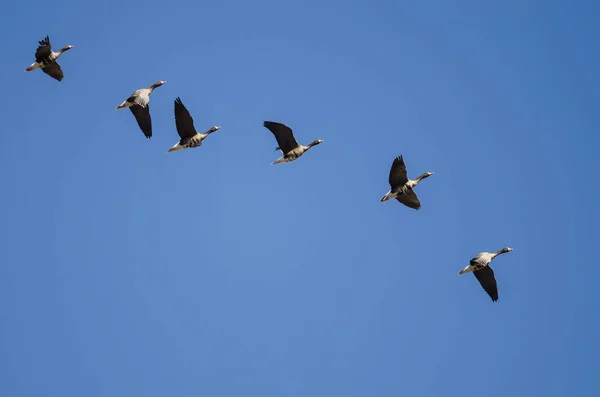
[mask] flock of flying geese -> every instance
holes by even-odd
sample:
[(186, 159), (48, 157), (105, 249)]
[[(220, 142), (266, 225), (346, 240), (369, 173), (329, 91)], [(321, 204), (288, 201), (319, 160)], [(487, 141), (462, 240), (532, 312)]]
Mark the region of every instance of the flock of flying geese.
[[(399, 202), (412, 209), (420, 210), (421, 204), (414, 190), (420, 181), (431, 176), (434, 172), (425, 172), (414, 180), (408, 178), (405, 164), (402, 155), (393, 160), (388, 179), (391, 189), (379, 200), (383, 202), (394, 198)], [(220, 126), (214, 126), (202, 134), (196, 131), (193, 118), (178, 96), (174, 102), (175, 124), (180, 140), (167, 151), (171, 152), (201, 146), (203, 141), (212, 133), (220, 129)], [(290, 162), (296, 160), (312, 147), (321, 144), (323, 140), (318, 139), (307, 145), (298, 144), (291, 128), (282, 123), (265, 120), (263, 125), (273, 133), (278, 144), (276, 150), (280, 150), (282, 155), (271, 164)], [(507, 247), (495, 252), (482, 252), (470, 260), (469, 265), (459, 271), (459, 275), (472, 272), (486, 292), (494, 302), (498, 300), (498, 291), (494, 273), (489, 263), (497, 256), (514, 250)], [(154, 89), (166, 83), (166, 81), (159, 81), (149, 87), (136, 90), (115, 109), (129, 108), (146, 138), (152, 138), (152, 123), (149, 104), (150, 96)], [(60, 82), (64, 76), (63, 71), (57, 61), (61, 54), (75, 47), (69, 45), (65, 46), (60, 50), (55, 52), (51, 50), (51, 45), (48, 35), (40, 42), (35, 54), (35, 62), (24, 70), (29, 71), (40, 69), (46, 74)]]

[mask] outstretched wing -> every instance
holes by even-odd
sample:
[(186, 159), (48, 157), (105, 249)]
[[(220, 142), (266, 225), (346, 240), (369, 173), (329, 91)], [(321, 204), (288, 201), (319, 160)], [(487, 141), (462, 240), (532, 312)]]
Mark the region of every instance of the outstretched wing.
[(494, 302), (498, 300), (498, 292), (497, 285), (493, 269), (489, 265), (482, 268), (473, 272), (480, 284), (486, 292)]
[(42, 71), (53, 78), (59, 81), (60, 83), (64, 77), (63, 71), (62, 70), (59, 64), (55, 61), (54, 61), (42, 68)]
[(395, 158), (391, 167), (389, 177), (389, 183), (393, 189), (398, 188), (404, 185), (408, 181), (405, 163), (404, 163), (402, 155)]
[(176, 128), (179, 135), (182, 139), (192, 138), (197, 133), (194, 126), (194, 122), (188, 110), (181, 101), (179, 97), (177, 97), (174, 102), (174, 109)]
[(36, 62), (41, 62), (49, 57), (51, 53), (51, 46), (48, 35), (43, 40), (39, 41), (39, 46), (36, 51), (35, 55), (36, 59)]
[(421, 204), (416, 194), (413, 190), (407, 190), (407, 192), (403, 194), (401, 194), (396, 197), (397, 201), (398, 201), (403, 204), (410, 208), (412, 208), (416, 210), (420, 210)]
[(284, 124), (277, 122), (268, 121), (264, 121), (263, 125), (273, 133), (277, 141), (279, 149), (285, 154), (292, 150), (298, 146), (298, 144), (293, 135), (292, 129)]
[(129, 107), (135, 118), (140, 128), (144, 134), (148, 138), (152, 138), (152, 124), (149, 107), (149, 103), (146, 107), (144, 107), (137, 105), (133, 105)]

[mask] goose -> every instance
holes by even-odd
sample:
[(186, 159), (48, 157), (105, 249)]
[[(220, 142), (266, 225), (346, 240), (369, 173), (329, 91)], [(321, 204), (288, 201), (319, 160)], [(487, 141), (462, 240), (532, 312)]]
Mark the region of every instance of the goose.
[(391, 167), (389, 175), (389, 183), (391, 187), (390, 191), (386, 195), (381, 198), (380, 203), (394, 198), (401, 203), (408, 207), (416, 210), (420, 210), (421, 204), (414, 190), (414, 188), (421, 180), (429, 177), (435, 173), (431, 172), (426, 172), (417, 178), (413, 180), (407, 178), (406, 167), (402, 155), (395, 158)]
[(220, 129), (220, 126), (214, 126), (204, 133), (198, 133), (194, 126), (194, 121), (189, 112), (178, 96), (174, 102), (174, 108), (176, 128), (181, 140), (168, 150), (168, 152), (172, 152), (189, 148), (193, 148), (201, 146), (204, 139), (214, 132)]
[(280, 158), (273, 162), (272, 165), (281, 163), (290, 162), (296, 160), (312, 147), (323, 142), (323, 140), (318, 139), (307, 145), (302, 145), (298, 144), (293, 135), (292, 129), (284, 124), (278, 122), (264, 121), (263, 126), (270, 130), (274, 135), (279, 146), (275, 150), (280, 150), (282, 154)]
[(492, 260), (499, 255), (513, 251), (513, 248), (505, 247), (499, 251), (491, 253), (489, 252), (482, 252), (470, 260), (470, 264), (458, 272), (458, 275), (473, 272), (473, 273), (483, 288), (493, 301), (494, 302), (498, 300), (498, 291), (493, 269), (489, 265)]
[(143, 133), (148, 139), (152, 137), (152, 123), (149, 108), (150, 95), (154, 89), (166, 83), (166, 81), (158, 81), (148, 88), (139, 89), (133, 92), (129, 98), (128, 98), (120, 105), (115, 109), (118, 110), (127, 107), (129, 107)]
[(60, 66), (56, 61), (64, 51), (65, 52), (75, 47), (71, 45), (64, 46), (61, 50), (54, 52), (51, 49), (51, 45), (48, 35), (43, 40), (39, 41), (39, 45), (35, 54), (35, 62), (24, 70), (28, 72), (41, 68), (43, 72), (60, 82), (65, 77)]

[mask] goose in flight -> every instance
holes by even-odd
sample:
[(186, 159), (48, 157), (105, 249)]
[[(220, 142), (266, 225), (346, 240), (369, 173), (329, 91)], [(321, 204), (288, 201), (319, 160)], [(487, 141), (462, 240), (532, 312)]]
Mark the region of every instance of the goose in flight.
[(203, 140), (207, 138), (212, 133), (220, 129), (220, 126), (214, 126), (204, 133), (197, 132), (194, 126), (194, 121), (189, 112), (178, 96), (174, 102), (174, 108), (176, 128), (181, 139), (171, 148), (167, 151), (169, 152), (198, 147), (202, 145)]
[(281, 150), (282, 156), (271, 164), (277, 164), (296, 160), (312, 147), (323, 142), (323, 140), (318, 139), (313, 141), (308, 145), (299, 145), (295, 139), (291, 128), (282, 123), (269, 121), (264, 121), (264, 126), (272, 132), (276, 139), (279, 146), (274, 150)]
[(152, 138), (152, 124), (149, 107), (150, 95), (154, 89), (166, 83), (166, 81), (159, 81), (149, 87), (136, 90), (120, 105), (115, 109), (117, 110), (128, 107), (134, 116), (143, 134), (148, 138)]
[(407, 178), (406, 167), (402, 155), (395, 158), (391, 167), (389, 175), (389, 183), (391, 188), (386, 195), (381, 198), (380, 203), (394, 198), (401, 203), (408, 207), (416, 210), (420, 210), (421, 204), (413, 188), (422, 180), (434, 174), (433, 172), (426, 172), (417, 178), (413, 180)]
[(514, 249), (506, 247), (499, 251), (491, 253), (489, 252), (482, 252), (470, 260), (470, 264), (457, 273), (460, 275), (471, 272), (475, 275), (480, 284), (493, 301), (494, 302), (498, 300), (498, 292), (497, 285), (493, 269), (489, 265), (492, 260), (499, 255), (512, 251)]
[(44, 73), (60, 82), (64, 77), (63, 71), (57, 61), (62, 53), (75, 47), (71, 45), (65, 46), (57, 52), (51, 51), (51, 45), (48, 35), (43, 40), (39, 41), (39, 45), (35, 54), (35, 62), (25, 69), (25, 71), (32, 71), (41, 68)]

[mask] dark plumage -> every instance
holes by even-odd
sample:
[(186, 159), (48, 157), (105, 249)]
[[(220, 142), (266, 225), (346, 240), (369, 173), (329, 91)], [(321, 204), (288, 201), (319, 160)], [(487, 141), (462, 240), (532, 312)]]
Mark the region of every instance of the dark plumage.
[(176, 128), (181, 140), (167, 151), (169, 152), (202, 146), (202, 141), (212, 133), (220, 129), (220, 126), (214, 126), (204, 133), (198, 133), (195, 128), (193, 119), (188, 110), (182, 102), (179, 97), (174, 100), (174, 109)]
[(152, 122), (150, 113), (149, 104), (144, 107), (140, 105), (135, 104), (129, 107), (131, 112), (134, 116), (140, 129), (147, 138), (152, 138)]
[(513, 251), (509, 246), (499, 251), (491, 253), (489, 252), (482, 252), (471, 259), (469, 265), (457, 273), (460, 275), (467, 273), (472, 272), (482, 287), (494, 302), (498, 301), (498, 291), (497, 284), (493, 270), (490, 266), (490, 262), (499, 255)]
[(379, 201), (383, 202), (395, 197), (396, 200), (410, 208), (417, 210), (420, 210), (421, 204), (413, 189), (421, 180), (430, 176), (433, 175), (433, 172), (426, 172), (414, 180), (408, 180), (406, 168), (402, 155), (395, 158), (390, 169), (388, 180), (391, 188), (389, 192)]
[(36, 51), (35, 56), (36, 61), (24, 70), (31, 71), (41, 68), (44, 73), (60, 82), (64, 77), (61, 67), (56, 60), (63, 52), (74, 48), (74, 46), (69, 45), (56, 52), (51, 51), (51, 45), (48, 35), (43, 40), (39, 41), (39, 45)]
[(181, 143), (184, 144), (190, 139), (197, 134), (197, 132), (194, 125), (194, 121), (188, 110), (182, 102), (179, 96), (174, 101), (174, 111), (176, 127), (177, 132), (181, 139)]
[(129, 107), (136, 120), (139, 127), (147, 139), (152, 137), (152, 122), (149, 107), (150, 96), (154, 89), (166, 83), (166, 81), (159, 81), (149, 87), (136, 90), (120, 105), (115, 109), (118, 110), (127, 107)]
[(493, 269), (489, 266), (485, 266), (479, 270), (472, 272), (484, 290), (489, 295), (493, 302), (498, 301), (498, 291), (497, 284), (494, 273)]
[(292, 129), (284, 124), (278, 122), (264, 121), (263, 126), (271, 131), (275, 137), (278, 144), (278, 149), (282, 151), (285, 154), (296, 148), (298, 144), (293, 135)]
[(276, 164), (293, 161), (297, 159), (308, 150), (312, 147), (323, 142), (323, 140), (316, 140), (307, 145), (301, 145), (296, 141), (291, 128), (282, 123), (269, 121), (264, 121), (263, 126), (270, 130), (276, 138), (278, 145), (276, 149), (281, 151), (283, 155), (271, 164)]

